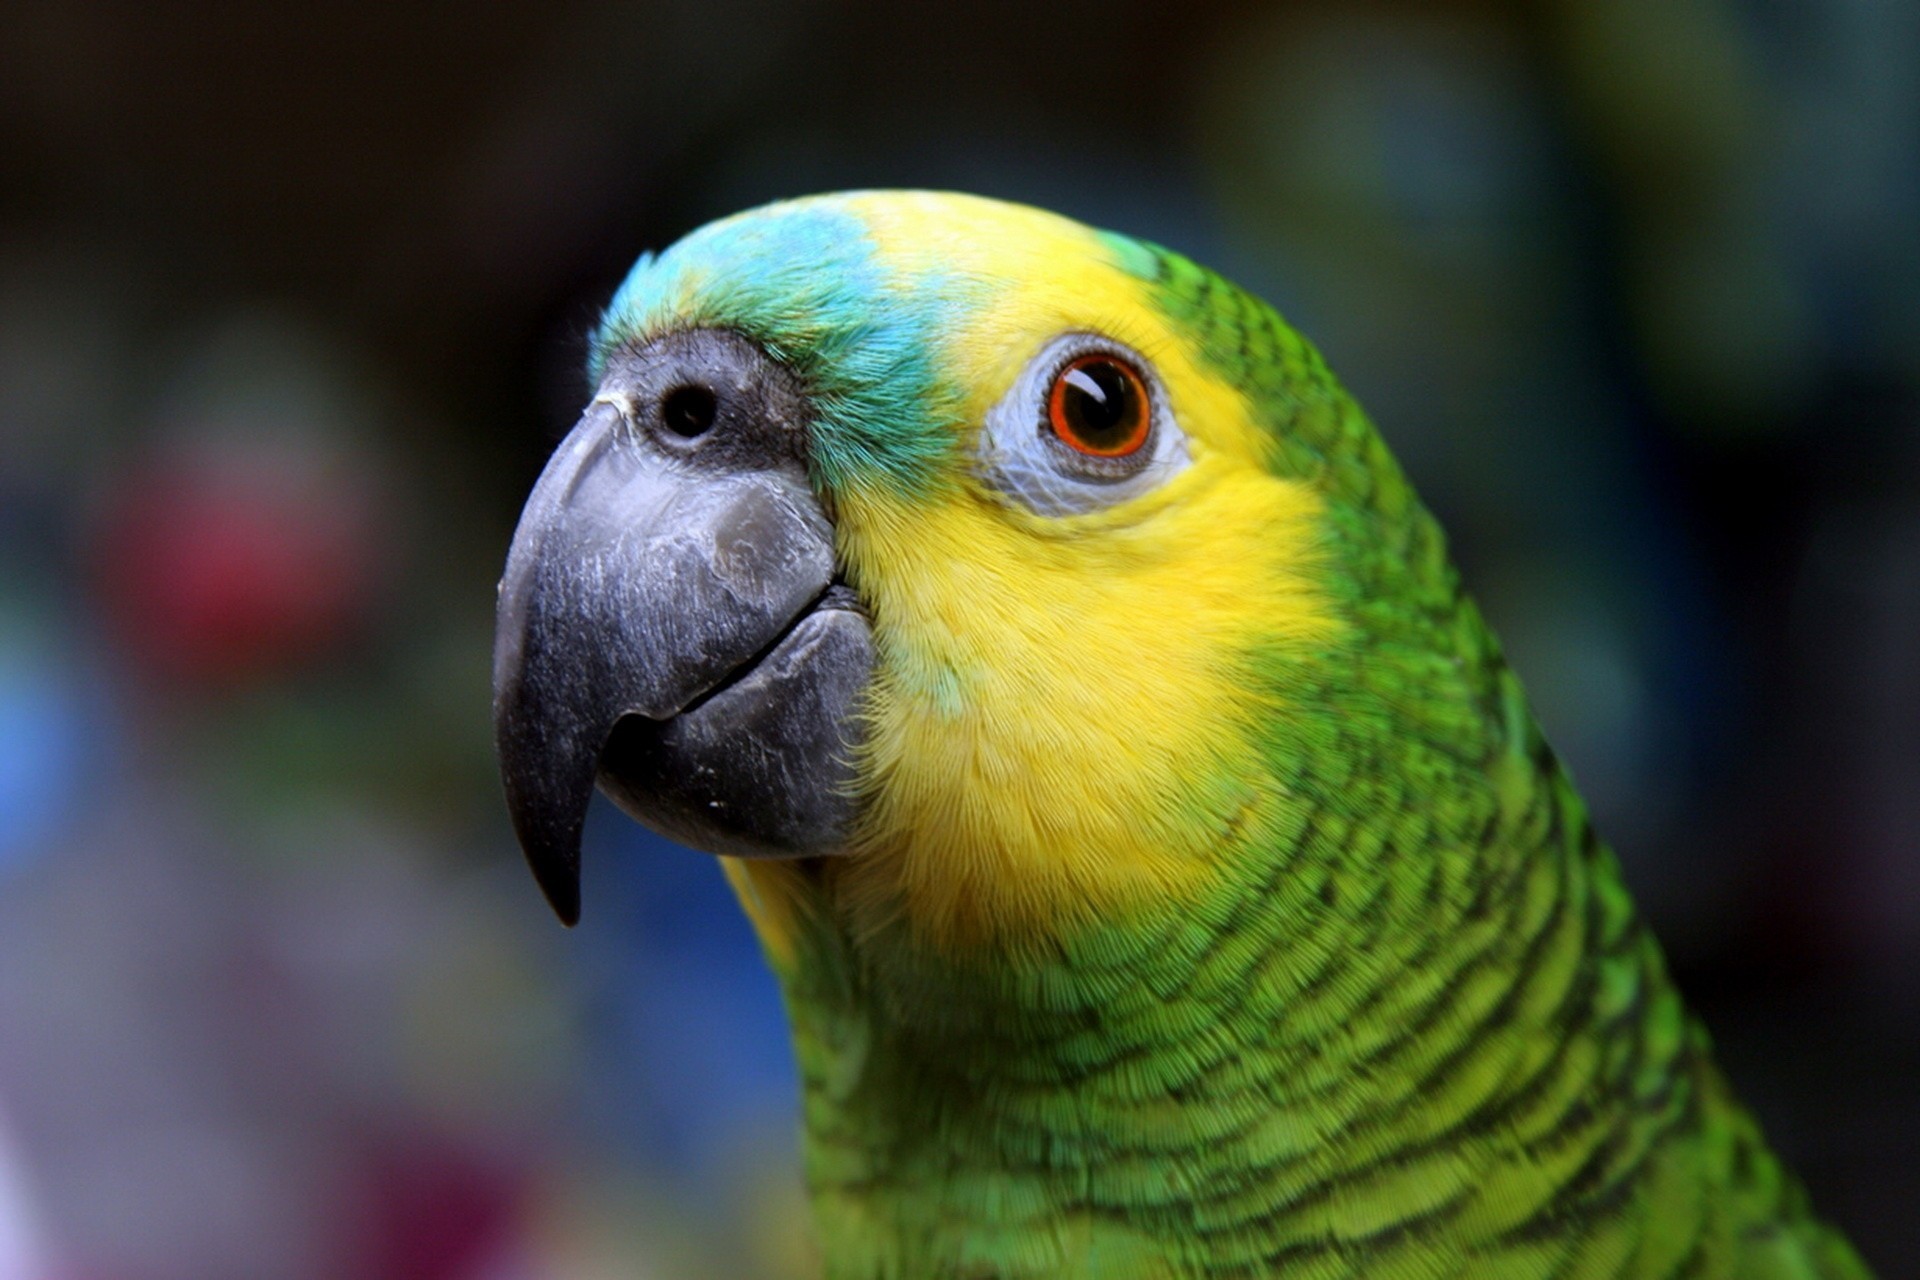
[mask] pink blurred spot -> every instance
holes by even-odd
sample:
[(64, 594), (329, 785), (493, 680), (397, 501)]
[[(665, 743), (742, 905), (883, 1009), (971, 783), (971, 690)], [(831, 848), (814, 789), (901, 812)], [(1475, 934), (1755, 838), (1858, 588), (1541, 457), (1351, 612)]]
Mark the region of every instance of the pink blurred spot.
[(361, 1265), (354, 1273), (370, 1280), (471, 1280), (497, 1272), (499, 1260), (510, 1255), (520, 1234), (527, 1178), (496, 1157), (489, 1157), (448, 1139), (416, 1134), (410, 1141), (378, 1145), (369, 1155), (362, 1172), (367, 1208)]
[(366, 621), (376, 583), (378, 556), (365, 496), (349, 483), (282, 462), (262, 467), (254, 458), (240, 465), (166, 463), (137, 474), (120, 490), (96, 545), (105, 604), (119, 637), (139, 665), (161, 678), (188, 681), (231, 680), (272, 673), (326, 656), (352, 637)]

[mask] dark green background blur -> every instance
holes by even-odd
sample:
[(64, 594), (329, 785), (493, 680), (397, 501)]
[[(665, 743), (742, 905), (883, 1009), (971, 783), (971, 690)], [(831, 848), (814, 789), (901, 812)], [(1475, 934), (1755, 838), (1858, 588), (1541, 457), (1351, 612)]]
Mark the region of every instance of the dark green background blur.
[(581, 930), (562, 933), (521, 868), (496, 788), (488, 718), (492, 590), (521, 498), (583, 401), (582, 338), (630, 260), (714, 216), (773, 197), (848, 186), (949, 186), (1029, 201), (1178, 247), (1262, 292), (1324, 348), (1434, 505), (1740, 1086), (1829, 1212), (1888, 1276), (1920, 1275), (1920, 184), (1920, 6), (1908, 0), (1544, 0), (1539, 3), (1092, 4), (402, 3), (136, 5), (95, 0), (11, 0), (0, 19), (0, 1277), (27, 1280), (488, 1280), (807, 1275), (790, 1069), (774, 991), (711, 863), (595, 810)]

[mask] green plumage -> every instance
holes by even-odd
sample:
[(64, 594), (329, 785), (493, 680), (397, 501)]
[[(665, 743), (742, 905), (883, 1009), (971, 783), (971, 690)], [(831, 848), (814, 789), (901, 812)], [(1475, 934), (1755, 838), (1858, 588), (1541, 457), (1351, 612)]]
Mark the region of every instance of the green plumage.
[(835, 866), (805, 863), (790, 875), (800, 922), (792, 959), (780, 965), (805, 1087), (806, 1160), (831, 1277), (841, 1280), (1144, 1278), (1743, 1277), (1789, 1280), (1866, 1275), (1850, 1246), (1820, 1221), (1720, 1077), (1576, 792), (1535, 726), (1521, 690), (1451, 564), (1441, 535), (1365, 417), (1309, 346), (1261, 302), (1179, 257), (1111, 236), (1107, 246), (1264, 421), (1272, 472), (1310, 482), (1326, 500), (1320, 582), (1350, 627), (1309, 649), (1279, 644), (1257, 661), (1249, 699), (1279, 702), (1241, 786), (1287, 796), (1220, 832), (1226, 871), (1200, 902), (1168, 902), (1047, 941), (957, 954), (921, 944), (905, 921), (859, 931), (835, 902)]

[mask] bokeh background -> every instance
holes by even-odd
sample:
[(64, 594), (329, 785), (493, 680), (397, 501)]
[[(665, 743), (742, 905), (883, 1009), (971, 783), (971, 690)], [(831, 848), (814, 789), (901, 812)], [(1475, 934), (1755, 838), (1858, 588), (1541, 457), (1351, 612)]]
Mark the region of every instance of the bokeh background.
[(911, 5), (704, 0), (133, 4), (128, 0), (10, 0), (0, 17), (0, 1280), (577, 1280), (808, 1275), (790, 1067), (775, 992), (712, 864), (595, 810), (583, 927), (560, 931), (519, 863), (497, 791), (487, 723), (492, 590), (521, 497), (583, 401), (582, 339), (631, 258), (714, 216), (773, 197), (848, 186), (933, 185), (1023, 199), (1179, 247), (1267, 295), (1324, 347), (1433, 503), (1740, 1086), (1816, 1193), (1888, 1277), (1920, 1273), (1920, 7), (1907, 0), (1609, 0)]

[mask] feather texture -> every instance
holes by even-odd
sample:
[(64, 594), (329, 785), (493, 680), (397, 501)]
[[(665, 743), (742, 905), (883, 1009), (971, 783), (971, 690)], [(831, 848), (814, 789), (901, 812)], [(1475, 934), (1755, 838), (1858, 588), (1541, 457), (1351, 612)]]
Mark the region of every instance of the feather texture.
[[(814, 481), (833, 509), (843, 570), (871, 609), (879, 660), (866, 712), (860, 847), (846, 859), (727, 865), (785, 988), (805, 1089), (807, 1164), (831, 1277), (1024, 1280), (1041, 1277), (1852, 1277), (1866, 1274), (1845, 1241), (1820, 1223), (1718, 1073), (1571, 782), (1534, 725), (1522, 691), (1453, 568), (1442, 536), (1368, 421), (1307, 342), (1260, 301), (1177, 255), (1031, 210), (953, 195), (866, 193), (779, 205), (707, 228), (634, 271), (602, 325), (602, 348), (697, 324), (740, 331), (801, 373), (815, 398)], [(1082, 515), (1043, 517), (1004, 500), (973, 465), (981, 420), (1045, 343), (1071, 331), (1105, 334), (1151, 360), (1193, 463), (1155, 490)]]

